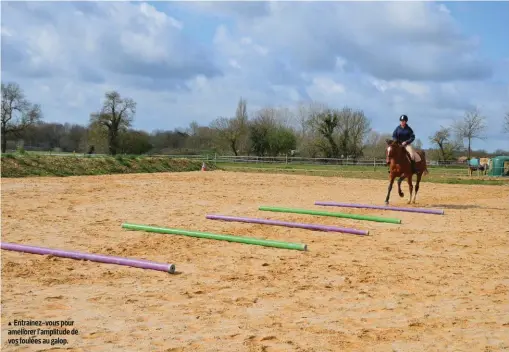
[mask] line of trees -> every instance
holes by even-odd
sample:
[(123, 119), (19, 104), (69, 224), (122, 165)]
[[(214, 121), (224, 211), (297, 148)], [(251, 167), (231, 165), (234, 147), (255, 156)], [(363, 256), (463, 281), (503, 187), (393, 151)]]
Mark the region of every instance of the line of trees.
[[(6, 153), (8, 142), (15, 145), (22, 141), (25, 146), (43, 150), (59, 150), (64, 152), (123, 154), (187, 154), (212, 153), (265, 156), (298, 155), (307, 157), (350, 158), (370, 157), (385, 158), (385, 140), (391, 137), (391, 133), (381, 134), (371, 129), (371, 123), (362, 110), (355, 110), (348, 107), (336, 109), (317, 103), (301, 104), (295, 109), (267, 107), (249, 113), (246, 100), (240, 97), (234, 115), (218, 117), (207, 126), (200, 125), (193, 120), (187, 128), (170, 131), (156, 130), (150, 133), (132, 128), (137, 105), (133, 99), (121, 96), (117, 91), (105, 92), (102, 106), (90, 115), (87, 125), (50, 123), (44, 122), (40, 105), (31, 103), (16, 82), (2, 85), (2, 110), (1, 121), (2, 153)], [(450, 160), (464, 152), (463, 141), (467, 142), (468, 157), (477, 153), (472, 153), (471, 144), (473, 140), (484, 138), (485, 120), (478, 109), (466, 112), (465, 117), (448, 127), (441, 127), (429, 140), (437, 148), (431, 151), (435, 159)], [(509, 134), (509, 112), (505, 118), (505, 128)], [(421, 140), (416, 140), (415, 147), (422, 148)]]
[(2, 153), (5, 153), (7, 144), (7, 138), (11, 136), (16, 136), (20, 137), (27, 128), (34, 125), (41, 120), (42, 116), (41, 110), (39, 105), (33, 104), (27, 100), (24, 93), (18, 84), (14, 83), (9, 83), (5, 86), (2, 82), (1, 87), (2, 102), (1, 107), (1, 123), (0, 127), (1, 131), (1, 149)]
[[(485, 118), (477, 107), (473, 109), (466, 111), (464, 118), (456, 121), (448, 127), (441, 126), (439, 130), (429, 137), (430, 142), (437, 147), (437, 160), (449, 160), (459, 153), (465, 150), (464, 141), (467, 145), (466, 148), (467, 158), (470, 159), (473, 155), (478, 156), (479, 153), (474, 153), (471, 148), (472, 142), (476, 139), (485, 140), (487, 127)], [(505, 114), (502, 131), (509, 133), (509, 112)], [(498, 150), (495, 154), (504, 154), (504, 150)]]
[(486, 130), (485, 117), (483, 117), (478, 109), (472, 109), (474, 110), (467, 111), (463, 120), (459, 120), (447, 127), (441, 126), (439, 130), (434, 133), (429, 139), (432, 144), (438, 147), (439, 155), (438, 160), (449, 160), (459, 151), (463, 150), (464, 146), (464, 140), (468, 141), (466, 150), (468, 159), (470, 159), (472, 152), (471, 147), (473, 139), (484, 139)]

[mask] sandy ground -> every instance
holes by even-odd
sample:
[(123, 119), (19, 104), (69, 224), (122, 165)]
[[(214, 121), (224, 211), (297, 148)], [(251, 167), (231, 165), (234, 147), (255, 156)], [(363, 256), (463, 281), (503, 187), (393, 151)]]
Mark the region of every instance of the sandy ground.
[[(325, 208), (312, 205), (317, 200), (382, 204), (388, 182), (324, 177), (231, 173), (218, 171), (171, 174), (149, 174), (48, 178), (2, 179), (2, 241), (144, 259), (176, 264), (177, 273), (173, 275), (151, 270), (6, 251), (2, 250), (2, 351), (44, 350), (97, 351), (497, 351), (509, 350), (509, 187), (422, 184), (416, 206), (445, 208), (446, 216), (354, 209)], [(306, 252), (179, 236), (129, 231), (120, 228), (126, 222), (274, 239), (309, 244)], [(67, 339), (68, 345), (25, 345), (17, 347), (8, 343), (10, 325), (15, 320), (72, 320), (79, 334), (55, 337)], [(206, 213), (255, 217), (327, 224), (371, 230), (369, 237), (279, 227), (205, 220)], [(296, 207), (395, 217), (403, 220), (400, 225), (364, 221), (257, 211), (259, 205)], [(401, 200), (393, 189), (392, 205), (406, 206), (406, 198)]]

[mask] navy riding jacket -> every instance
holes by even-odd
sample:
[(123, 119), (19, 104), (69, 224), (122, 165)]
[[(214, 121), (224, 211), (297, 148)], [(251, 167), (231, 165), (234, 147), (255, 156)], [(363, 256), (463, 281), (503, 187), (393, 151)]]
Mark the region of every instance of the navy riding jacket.
[(398, 126), (394, 131), (392, 136), (393, 140), (400, 142), (400, 143), (405, 142), (408, 144), (410, 144), (415, 140), (415, 136), (413, 130), (407, 124), (404, 128), (399, 125)]

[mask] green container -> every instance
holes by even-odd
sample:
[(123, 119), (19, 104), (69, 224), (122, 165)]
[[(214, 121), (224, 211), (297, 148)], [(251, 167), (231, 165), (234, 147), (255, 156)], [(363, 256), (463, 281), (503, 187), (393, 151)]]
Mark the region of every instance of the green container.
[(312, 210), (289, 208), (276, 207), (264, 206), (260, 206), (259, 210), (265, 211), (269, 211), (287, 213), (293, 213), (310, 215), (327, 216), (331, 217), (348, 218), (353, 219), (388, 223), (401, 224), (401, 220), (399, 219), (383, 217), (351, 214), (347, 213), (331, 212)]
[(491, 159), (491, 164), (488, 173), (489, 176), (493, 176), (497, 177), (502, 176), (509, 176), (509, 156), (498, 156)]
[(303, 244), (261, 239), (246, 237), (242, 237), (230, 235), (216, 234), (178, 229), (157, 227), (152, 226), (123, 223), (121, 227), (127, 229), (166, 234), (172, 234), (179, 235), (202, 238), (227, 241), (248, 244), (272, 247), (305, 251), (307, 250), (307, 245)]

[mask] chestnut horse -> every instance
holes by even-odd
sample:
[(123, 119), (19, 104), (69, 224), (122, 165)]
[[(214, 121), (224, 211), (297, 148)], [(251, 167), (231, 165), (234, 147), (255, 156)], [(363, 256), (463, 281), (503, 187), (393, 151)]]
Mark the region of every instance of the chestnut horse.
[[(410, 156), (403, 145), (393, 140), (386, 140), (388, 146), (386, 152), (386, 161), (389, 166), (389, 178), (390, 182), (388, 187), (388, 191), (385, 203), (387, 205), (389, 204), (389, 200), (395, 178), (399, 176), (398, 183), (398, 193), (400, 197), (404, 197), (404, 194), (401, 189), (401, 183), (406, 178), (409, 186), (410, 198), (409, 196), (408, 204), (412, 203), (413, 186), (412, 181), (413, 174), (411, 165)], [(425, 156), (425, 152), (420, 150), (415, 152), (420, 156), (421, 161), (414, 163), (417, 170), (417, 176), (415, 190), (415, 194), (413, 199), (413, 203), (415, 203), (421, 179), (423, 174), (428, 172)]]

